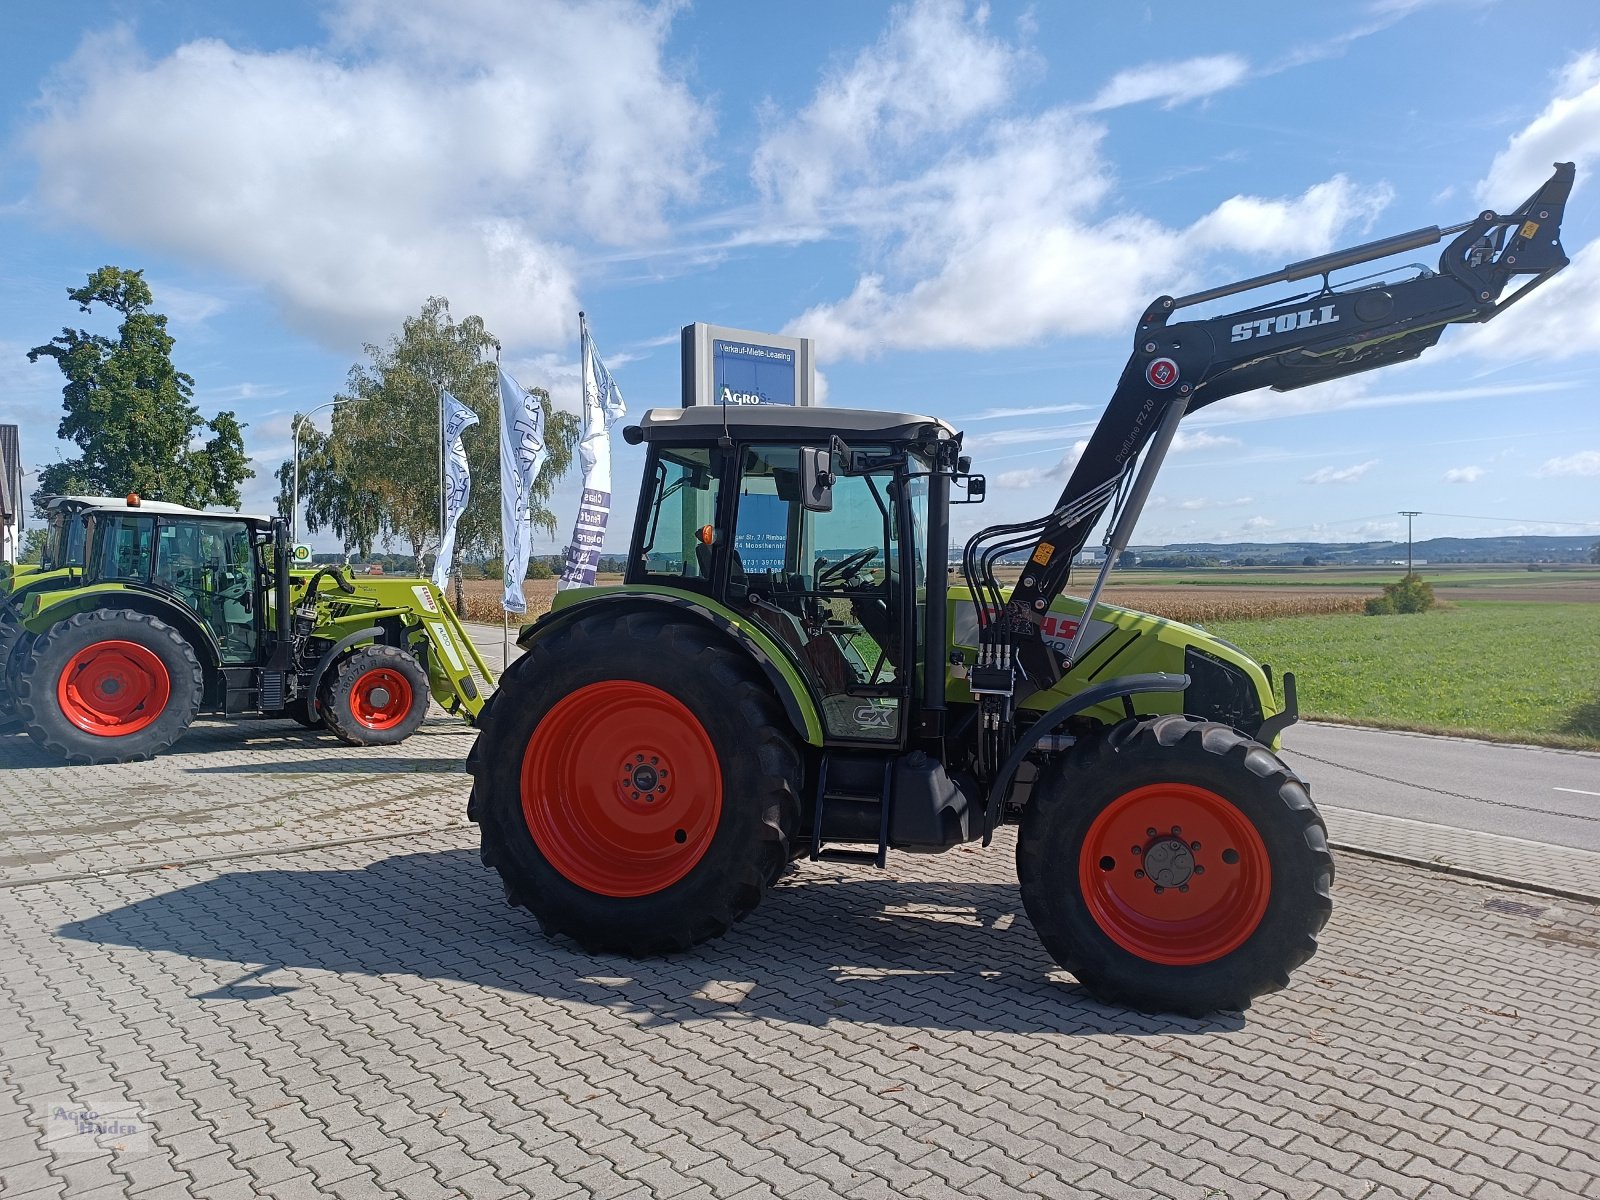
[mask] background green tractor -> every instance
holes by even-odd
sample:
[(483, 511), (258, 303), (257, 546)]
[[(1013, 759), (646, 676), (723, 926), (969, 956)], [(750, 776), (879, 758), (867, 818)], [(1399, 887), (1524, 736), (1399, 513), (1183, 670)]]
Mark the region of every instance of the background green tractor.
[[(17, 564), (8, 578), (0, 577), (0, 599), (10, 595), (20, 586), (37, 582), (43, 576), (61, 577), (61, 573), (68, 568), (81, 568), (83, 564), (85, 525), (87, 513), (96, 508), (123, 506), (125, 500), (119, 497), (71, 495), (49, 496), (43, 500), (45, 538), (39, 563)], [(197, 511), (174, 506), (163, 506), (178, 511)]]
[(30, 593), (21, 611), (22, 632), (7, 665), (15, 716), (35, 742), (75, 764), (141, 760), (167, 749), (201, 712), (226, 717), (289, 717), (309, 726), (324, 725), (352, 744), (393, 744), (411, 735), (423, 720), (430, 695), (471, 722), (483, 705), (477, 678), (493, 680), (440, 591), (427, 580), (395, 578), (349, 580), (336, 568), (294, 573), (286, 527), (277, 519), (144, 506), (131, 501), (121, 508), (89, 511), (86, 564), (76, 587)]
[[(103, 509), (123, 509), (128, 505), (124, 497), (67, 495), (47, 497), (44, 502), (46, 538), (39, 563), (22, 565), (7, 586), (0, 585), (0, 728), (15, 724), (8, 669), (14, 649), (22, 637), (21, 612), (31, 595), (74, 588), (81, 580), (85, 561), (88, 520), (90, 513)], [(204, 515), (202, 510), (162, 502), (144, 501), (144, 510), (170, 515)]]

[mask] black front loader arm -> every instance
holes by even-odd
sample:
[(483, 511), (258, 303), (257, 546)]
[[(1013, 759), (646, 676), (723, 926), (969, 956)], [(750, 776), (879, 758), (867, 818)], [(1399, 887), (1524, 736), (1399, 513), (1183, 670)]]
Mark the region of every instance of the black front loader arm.
[[(979, 662), (1010, 676), (1014, 665), (1033, 688), (1049, 688), (1070, 665), (1042, 642), (1039, 626), (1050, 603), (1066, 586), (1073, 559), (1120, 490), (1126, 495), (1107, 553), (1123, 549), (1180, 417), (1229, 396), (1262, 388), (1285, 391), (1415, 358), (1437, 342), (1448, 324), (1488, 321), (1568, 264), (1559, 239), (1563, 210), (1574, 180), (1574, 164), (1563, 162), (1526, 203), (1507, 216), (1490, 211), (1453, 228), (1430, 227), (1306, 260), (1273, 273), (1178, 298), (1162, 296), (1140, 318), (1134, 349), (1109, 403), (1051, 514), (1035, 522), (985, 529), (968, 543), (964, 564), (989, 652)], [(1452, 234), (1436, 272), (1416, 267), (1417, 275), (1394, 282), (1363, 280), (1337, 288), (1328, 281), (1331, 272), (1436, 243)], [(1321, 276), (1320, 289), (1218, 317), (1172, 323), (1176, 311), (1260, 287)], [(1029, 558), (1008, 602), (1003, 602), (991, 568), (1000, 555), (1023, 549)], [(1132, 478), (1134, 462), (1155, 437), (1137, 481)], [(1508, 296), (1504, 290), (1519, 275), (1529, 278)]]

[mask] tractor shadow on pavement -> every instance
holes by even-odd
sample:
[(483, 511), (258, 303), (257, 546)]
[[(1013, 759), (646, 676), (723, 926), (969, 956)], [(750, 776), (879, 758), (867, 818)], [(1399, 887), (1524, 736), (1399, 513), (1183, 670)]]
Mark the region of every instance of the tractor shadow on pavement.
[[(326, 730), (311, 730), (286, 721), (198, 721), (160, 759), (200, 759), (220, 753), (255, 753), (253, 760), (219, 765), (180, 766), (187, 773), (245, 774), (356, 773), (463, 773), (467, 741), (473, 735), (470, 727), (452, 719), (428, 722), (404, 744), (418, 754), (416, 758), (399, 758), (394, 747), (350, 747)], [(0, 732), (0, 771), (64, 769), (62, 760), (36, 744), (24, 731)], [(276, 757), (312, 749), (327, 750), (327, 756), (314, 758)], [(424, 753), (441, 747), (437, 737), (453, 738), (443, 755)], [(113, 767), (66, 768), (76, 770), (117, 770)]]
[(475, 985), (555, 1002), (585, 1002), (627, 1012), (643, 1024), (764, 1020), (824, 1026), (834, 1021), (959, 1031), (1141, 1036), (1202, 1034), (1243, 1028), (1245, 1018), (1234, 1012), (1203, 1019), (1143, 1015), (1097, 1003), (1052, 962), (1034, 936), (1014, 884), (906, 879), (804, 867), (776, 886), (757, 911), (727, 935), (684, 955), (646, 961), (586, 954), (569, 942), (543, 936), (529, 913), (503, 905), (498, 880), (469, 849), (395, 855), (355, 870), (236, 870), (61, 927), (62, 936), (85, 941), (238, 965), (238, 978), (199, 997), (214, 1003), (272, 1002), (270, 997), (315, 984), (299, 972), (410, 976)]

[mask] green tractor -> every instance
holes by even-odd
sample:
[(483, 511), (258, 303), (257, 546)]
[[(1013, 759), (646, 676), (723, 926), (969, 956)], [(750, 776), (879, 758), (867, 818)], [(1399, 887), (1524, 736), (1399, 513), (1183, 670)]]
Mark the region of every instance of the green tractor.
[(169, 748), (202, 712), (228, 718), (285, 717), (312, 728), (324, 725), (346, 742), (361, 745), (397, 744), (419, 728), (432, 695), (450, 712), (474, 720), (484, 703), (474, 676), (493, 682), (487, 667), (439, 590), (427, 579), (349, 577), (336, 567), (293, 572), (288, 532), (282, 520), (146, 504), (131, 496), (124, 506), (89, 510), (85, 528), (86, 562), (75, 586), (30, 593), (20, 610), (21, 633), (7, 663), (7, 685), (16, 719), (35, 742), (73, 764), (104, 764), (147, 759)]
[(7, 577), (0, 578), (0, 602), (13, 596), (19, 588), (67, 577), (63, 574), (70, 568), (83, 566), (84, 531), (87, 513), (94, 508), (116, 506), (125, 503), (121, 498), (94, 496), (51, 496), (44, 501), (46, 536), (39, 563), (18, 563)]
[[(73, 495), (50, 496), (44, 500), (46, 539), (39, 563), (20, 565), (7, 586), (0, 584), (0, 731), (15, 724), (7, 669), (16, 645), (22, 637), (21, 612), (31, 595), (75, 588), (82, 578), (89, 515), (99, 509), (123, 509), (127, 502), (121, 497)], [(145, 501), (145, 511), (170, 515), (204, 515), (202, 510), (161, 502)]]
[[(1016, 861), (1024, 907), (1047, 950), (1095, 996), (1144, 1010), (1195, 1013), (1246, 1007), (1310, 958), (1332, 907), (1333, 858), (1306, 783), (1275, 754), (1280, 732), (1296, 718), (1294, 676), (1283, 674), (1281, 700), (1267, 669), (1203, 630), (1098, 603), (1185, 413), (1262, 386), (1283, 391), (1417, 357), (1453, 322), (1484, 321), (1566, 264), (1558, 236), (1573, 169), (1566, 163), (1518, 212), (1397, 236), (1187, 297), (1159, 297), (1143, 315), (1117, 389), (1053, 508), (1036, 520), (990, 525), (966, 543), (957, 583), (948, 564), (952, 505), (983, 497), (958, 432), (937, 418), (884, 412), (770, 406), (649, 411), (624, 437), (646, 448), (643, 485), (622, 587), (567, 590), (518, 640), (526, 653), (508, 668), (479, 722), (468, 816), (479, 824), (483, 861), (500, 874), (507, 900), (592, 952), (648, 955), (682, 950), (728, 930), (793, 860), (858, 860), (882, 867), (890, 850), (932, 853), (990, 839), (1002, 823), (1017, 824)], [(1332, 285), (1329, 273), (1454, 235), (1437, 270)], [(1258, 286), (1322, 276), (1313, 291), (1230, 314), (1174, 323), (1176, 311)], [(1103, 566), (1084, 600), (1062, 595), (1071, 570), (1102, 517), (1108, 521)]]

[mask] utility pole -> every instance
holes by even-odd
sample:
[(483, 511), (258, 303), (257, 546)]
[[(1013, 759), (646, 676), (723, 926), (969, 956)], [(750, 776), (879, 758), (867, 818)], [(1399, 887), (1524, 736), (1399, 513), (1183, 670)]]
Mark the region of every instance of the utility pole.
[(1421, 513), (1417, 510), (1401, 510), (1398, 515), (1404, 515), (1407, 519), (1407, 576), (1413, 574), (1412, 535), (1412, 519)]

